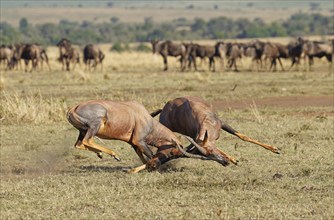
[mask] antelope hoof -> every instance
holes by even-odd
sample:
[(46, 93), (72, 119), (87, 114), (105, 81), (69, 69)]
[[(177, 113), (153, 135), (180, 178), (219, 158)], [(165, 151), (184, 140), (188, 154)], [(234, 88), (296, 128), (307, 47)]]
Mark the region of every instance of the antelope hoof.
[(282, 149), (277, 148), (276, 150), (275, 148), (273, 152), (277, 154), (280, 154), (280, 150)]
[(235, 165), (238, 165), (239, 161), (234, 159), (230, 161)]
[(98, 154), (97, 152), (97, 156), (101, 159), (103, 158), (102, 153), (100, 151)]

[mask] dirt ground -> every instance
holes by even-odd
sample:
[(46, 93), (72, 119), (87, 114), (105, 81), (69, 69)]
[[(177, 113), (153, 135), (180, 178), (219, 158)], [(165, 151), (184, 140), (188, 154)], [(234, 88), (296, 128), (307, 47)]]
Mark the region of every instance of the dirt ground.
[(290, 107), (294, 108), (295, 107), (325, 107), (332, 106), (333, 108), (331, 112), (327, 112), (329, 115), (334, 116), (334, 96), (283, 96), (281, 97), (271, 97), (259, 99), (249, 99), (233, 101), (234, 100), (218, 100), (211, 103), (215, 110), (238, 109), (243, 109), (248, 108), (255, 103), (256, 107), (283, 107), (285, 108)]

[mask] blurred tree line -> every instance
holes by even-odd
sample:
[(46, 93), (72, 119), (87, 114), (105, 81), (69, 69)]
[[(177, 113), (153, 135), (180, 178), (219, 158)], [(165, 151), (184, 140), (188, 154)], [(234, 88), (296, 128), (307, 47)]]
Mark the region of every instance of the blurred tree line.
[(145, 18), (143, 23), (135, 24), (122, 23), (117, 17), (111, 17), (110, 22), (102, 23), (93, 23), (88, 21), (78, 22), (74, 22), (66, 20), (61, 20), (58, 24), (50, 23), (32, 25), (25, 17), (20, 20), (18, 29), (5, 22), (0, 22), (0, 44), (10, 44), (19, 42), (30, 43), (36, 42), (45, 45), (55, 45), (60, 39), (64, 37), (69, 39), (76, 44), (83, 45), (89, 43), (104, 43), (127, 42), (144, 42), (153, 39), (188, 40), (209, 39), (242, 38), (289, 36), (322, 35), (333, 34), (334, 16), (324, 16), (320, 14), (310, 14), (298, 13), (283, 21), (276, 21), (268, 24), (259, 18), (252, 20), (242, 18), (235, 20), (225, 17), (221, 17), (213, 18), (207, 21), (197, 18), (191, 21), (184, 18), (178, 18), (170, 22), (162, 23), (155, 23), (151, 17)]

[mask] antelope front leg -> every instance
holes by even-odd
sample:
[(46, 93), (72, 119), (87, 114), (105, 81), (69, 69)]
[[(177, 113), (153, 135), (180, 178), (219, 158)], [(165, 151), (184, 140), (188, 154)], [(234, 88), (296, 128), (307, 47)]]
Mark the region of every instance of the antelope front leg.
[(151, 171), (154, 170), (158, 169), (160, 166), (161, 165), (171, 160), (182, 156), (182, 152), (181, 152), (177, 149), (173, 147), (169, 147), (169, 148), (158, 151), (156, 155), (150, 160), (147, 163), (137, 167), (133, 168), (128, 171), (128, 173), (137, 173), (145, 169), (147, 169)]
[(141, 160), (144, 164), (148, 162), (147, 161), (144, 157), (143, 153), (137, 146), (133, 146), (134, 149), (137, 154)]
[(241, 139), (241, 140), (256, 144), (263, 147), (264, 148), (274, 153), (279, 154), (280, 154), (280, 149), (270, 145), (262, 143), (256, 140), (252, 139), (249, 137), (238, 132), (236, 132), (235, 135)]
[(135, 168), (130, 169), (128, 172), (129, 173), (137, 173), (145, 169), (146, 169), (146, 164), (144, 164)]

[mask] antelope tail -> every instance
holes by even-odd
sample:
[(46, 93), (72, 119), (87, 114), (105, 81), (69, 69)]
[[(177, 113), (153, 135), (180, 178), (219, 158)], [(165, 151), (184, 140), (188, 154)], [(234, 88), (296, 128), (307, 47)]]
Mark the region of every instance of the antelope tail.
[(235, 135), (239, 137), (237, 134), (238, 132), (231, 127), (227, 124), (223, 122), (222, 123), (222, 127), (221, 128), (225, 131), (233, 135)]

